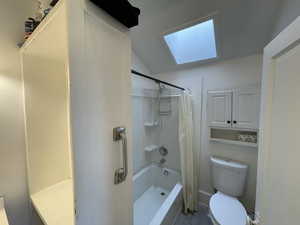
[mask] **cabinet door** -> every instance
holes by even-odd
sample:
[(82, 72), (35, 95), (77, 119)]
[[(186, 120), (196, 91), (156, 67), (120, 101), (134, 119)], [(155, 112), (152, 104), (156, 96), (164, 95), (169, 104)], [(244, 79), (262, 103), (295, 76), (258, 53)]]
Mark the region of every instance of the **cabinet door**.
[(232, 91), (215, 91), (211, 92), (208, 92), (208, 112), (209, 126), (216, 127), (231, 127), (231, 113)]
[(248, 88), (246, 89), (236, 89), (233, 94), (233, 118), (232, 125), (234, 128), (251, 129), (258, 129), (259, 117), (259, 92), (257, 88)]

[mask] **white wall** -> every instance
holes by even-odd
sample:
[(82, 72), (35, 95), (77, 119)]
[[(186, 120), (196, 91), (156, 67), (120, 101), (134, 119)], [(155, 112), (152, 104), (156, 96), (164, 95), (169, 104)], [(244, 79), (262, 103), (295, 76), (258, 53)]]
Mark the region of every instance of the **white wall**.
[(275, 38), (283, 29), (291, 23), (299, 16), (300, 16), (300, 1), (298, 0), (285, 0), (281, 2), (281, 5), (276, 18), (274, 28), (272, 34), (271, 39)]
[[(199, 170), (200, 182), (200, 200), (207, 203), (207, 196), (205, 193), (211, 194), (213, 191), (210, 178), (210, 168), (209, 159), (210, 155), (214, 155), (229, 158), (243, 162), (250, 166), (250, 170), (248, 176), (248, 183), (246, 189), (246, 193), (243, 201), (247, 207), (253, 209), (255, 202), (256, 178), (257, 156), (257, 150), (251, 148), (221, 144), (211, 143), (208, 142), (208, 130), (206, 122), (206, 94), (208, 90), (223, 89), (253, 85), (260, 83), (262, 63), (262, 55), (254, 55), (247, 57), (225, 61), (214, 64), (206, 65), (188, 70), (179, 71), (155, 75), (160, 79), (191, 89), (194, 96), (194, 111), (195, 141), (194, 145), (197, 150), (200, 150), (200, 166)], [(201, 95), (203, 91), (203, 101), (201, 101)], [(201, 117), (202, 119), (202, 127), (200, 127)]]
[(26, 176), (25, 146), (22, 90), (19, 50), (16, 44), (23, 38), (24, 26), (24, 22), (26, 18), (32, 15), (32, 1), (6, 0), (1, 1), (0, 14), (1, 33), (0, 40), (0, 194), (5, 196), (8, 218), (11, 225), (25, 225), (29, 224), (29, 203), (27, 189)]

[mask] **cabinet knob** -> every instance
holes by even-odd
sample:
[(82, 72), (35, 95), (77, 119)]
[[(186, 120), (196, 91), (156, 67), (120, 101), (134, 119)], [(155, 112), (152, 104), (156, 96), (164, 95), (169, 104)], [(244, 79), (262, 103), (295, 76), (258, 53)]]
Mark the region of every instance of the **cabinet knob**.
[(233, 121), (234, 124), (238, 123), (236, 122), (238, 121)]
[(228, 124), (232, 123), (230, 122), (232, 121), (227, 121)]

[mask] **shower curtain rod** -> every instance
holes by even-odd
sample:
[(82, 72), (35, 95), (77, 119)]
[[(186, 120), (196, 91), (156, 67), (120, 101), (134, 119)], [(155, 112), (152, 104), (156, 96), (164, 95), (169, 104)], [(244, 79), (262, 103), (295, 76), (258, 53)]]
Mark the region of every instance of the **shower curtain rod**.
[(173, 84), (157, 79), (147, 75), (141, 73), (134, 70), (131, 70), (132, 73), (139, 76), (149, 79), (150, 79), (158, 83), (161, 83), (175, 88), (179, 89), (183, 91), (186, 89), (179, 86), (177, 86)]

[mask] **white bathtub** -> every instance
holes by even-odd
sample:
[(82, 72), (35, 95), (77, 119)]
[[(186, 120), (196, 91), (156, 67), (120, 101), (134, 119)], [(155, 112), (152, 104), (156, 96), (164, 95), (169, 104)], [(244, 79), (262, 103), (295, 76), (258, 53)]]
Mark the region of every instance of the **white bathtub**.
[(180, 183), (180, 174), (173, 170), (165, 168), (161, 168), (154, 164), (153, 164), (139, 171), (133, 178), (134, 188), (134, 225), (170, 225), (174, 224), (175, 219), (180, 212), (182, 207), (182, 186)]

